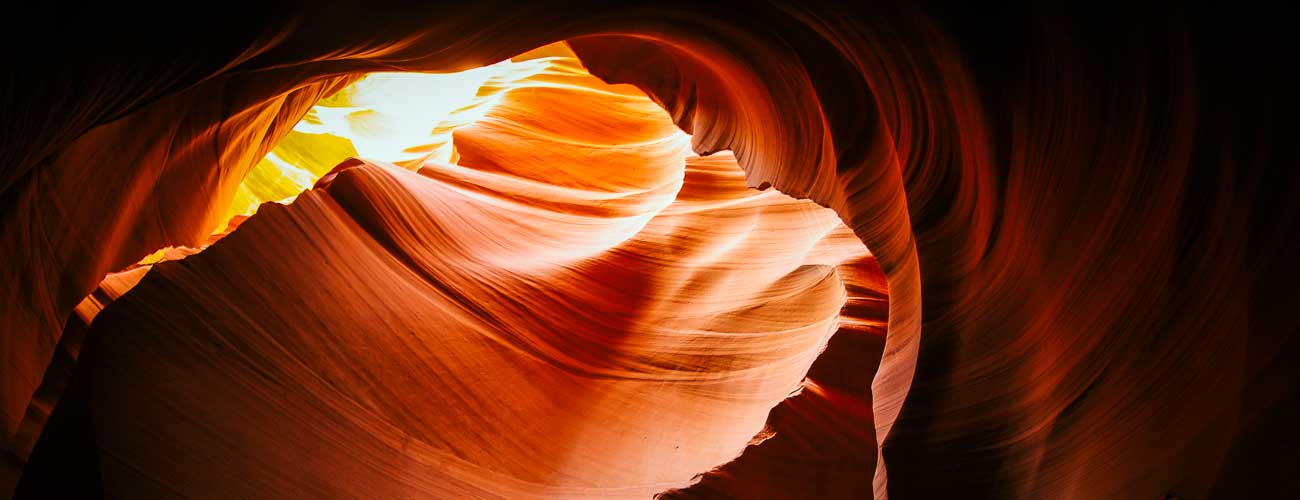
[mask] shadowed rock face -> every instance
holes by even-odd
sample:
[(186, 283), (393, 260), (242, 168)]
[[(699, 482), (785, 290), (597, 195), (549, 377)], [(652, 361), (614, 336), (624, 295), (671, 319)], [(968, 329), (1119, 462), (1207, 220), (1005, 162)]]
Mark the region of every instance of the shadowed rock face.
[[(35, 498), (72, 483), (122, 497), (575, 497), (924, 498), (956, 496), (1014, 498), (1228, 498), (1295, 493), (1296, 341), (1296, 148), (1283, 126), (1297, 110), (1284, 16), (1243, 19), (1227, 11), (1134, 12), (1102, 18), (1032, 9), (974, 13), (883, 5), (865, 7), (480, 5), (227, 6), (199, 19), (166, 19), (127, 10), (15, 11), (37, 34), (8, 30), (0, 152), (1, 410), (8, 461), (3, 485)], [(224, 227), (237, 207), (275, 198), (246, 191), (249, 174), (320, 100), (375, 71), (460, 71), (500, 61), (562, 39), (598, 80), (572, 71), (546, 77), (580, 83), (510, 89), (487, 116), (455, 130), (455, 155), (347, 161), (287, 206), (267, 205), (242, 223)], [(201, 247), (215, 231), (226, 236), (201, 253), (142, 272), (101, 279), (166, 246)], [(60, 392), (86, 320), (91, 323), (67, 392)]]

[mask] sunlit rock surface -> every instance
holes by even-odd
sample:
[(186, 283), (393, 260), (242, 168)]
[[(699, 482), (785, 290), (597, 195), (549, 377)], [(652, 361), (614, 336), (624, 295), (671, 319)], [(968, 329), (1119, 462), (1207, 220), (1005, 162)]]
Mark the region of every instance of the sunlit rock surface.
[[(196, 256), (157, 265), (134, 290), (97, 317), (87, 337), (105, 340), (87, 363), (95, 393), (91, 401), (106, 495), (128, 497), (275, 498), (310, 492), (329, 497), (567, 497), (646, 498), (670, 488), (687, 486), (695, 475), (732, 460), (763, 429), (770, 409), (794, 392), (840, 322), (848, 292), (837, 265), (859, 263), (848, 278), (881, 287), (867, 251), (831, 210), (775, 192), (749, 189), (730, 152), (698, 158), (664, 111), (630, 86), (609, 86), (589, 76), (569, 57), (533, 77), (539, 84), (511, 89), (486, 117), (454, 133), (459, 165), (427, 160), (416, 172), (362, 160), (345, 161), (286, 207), (265, 205), (238, 229)], [(851, 395), (863, 409), (867, 386), (858, 384)], [(871, 451), (870, 435), (856, 437)]]

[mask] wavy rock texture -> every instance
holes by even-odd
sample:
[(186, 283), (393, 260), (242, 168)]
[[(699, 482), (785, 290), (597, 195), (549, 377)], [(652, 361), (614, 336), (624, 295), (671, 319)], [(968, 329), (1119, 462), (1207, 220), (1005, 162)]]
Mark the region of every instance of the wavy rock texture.
[[(484, 119), (455, 132), (460, 165), (427, 162), (418, 173), (357, 160), (343, 163), (285, 209), (270, 204), (209, 250), (180, 262), (161, 264), (95, 321), (87, 337), (107, 340), (87, 362), (96, 395), (91, 400), (106, 496), (274, 498), (302, 494), (336, 497), (649, 497), (730, 459), (761, 429), (770, 409), (795, 390), (837, 325), (847, 292), (835, 265), (870, 257), (833, 212), (806, 201), (748, 189), (731, 154), (688, 158), (685, 137), (656, 105), (632, 88), (611, 87), (576, 71), (571, 59), (536, 77), (543, 85), (513, 89)], [(563, 103), (572, 108), (565, 114), (536, 113)]]
[[(700, 153), (732, 151), (747, 181), (830, 207), (872, 253), (884, 275), (852, 300), (888, 308), (861, 315), (876, 331), (846, 345), (863, 367), (852, 371), (828, 352), (815, 364), (804, 392), (777, 408), (768, 422), (777, 433), (673, 496), (866, 496), (859, 487), (868, 474), (875, 497), (1116, 498), (1296, 496), (1297, 344), (1297, 150), (1286, 126), (1297, 114), (1291, 16), (1191, 6), (1172, 12), (1129, 9), (1100, 16), (1040, 7), (1008, 7), (988, 12), (876, 4), (851, 8), (702, 5), (383, 5), (344, 2), (328, 6), (228, 5), (207, 14), (155, 22), (148, 13), (115, 7), (11, 12), (40, 33), (5, 30), (9, 72), (3, 78), (0, 148), (0, 310), (4, 319), (0, 396), (11, 478), (27, 458), (19, 435), (66, 319), (102, 278), (167, 245), (197, 246), (224, 221), (246, 175), (318, 100), (371, 71), (455, 71), (478, 67), (566, 38), (584, 65), (603, 80), (635, 84), (663, 108)], [(69, 475), (112, 489), (154, 484), (127, 479), (117, 462), (94, 463), (100, 448), (143, 451), (166, 443), (130, 443), (118, 428), (136, 415), (199, 414), (202, 393), (164, 402), (118, 387), (110, 394), (74, 379), (23, 470), (25, 486), (67, 485)], [(377, 421), (327, 427), (356, 434), (303, 437), (315, 427), (258, 427), (264, 412), (223, 438), (184, 432), (179, 443), (209, 440), (211, 454), (254, 444), (286, 443), (262, 458), (325, 477), (318, 493), (348, 492), (342, 477), (374, 470), (393, 478), (425, 466), (464, 480), (479, 472), (456, 467), (340, 460), (317, 449), (373, 458), (401, 443), (359, 440), (363, 432), (390, 436)], [(203, 368), (207, 360), (134, 359), (125, 345), (162, 347), (188, 337), (133, 336), (113, 320), (161, 321), (170, 310), (149, 314), (140, 287), (98, 317), (77, 370), (120, 381), (143, 375), (153, 391), (199, 383), (190, 378), (154, 378), (148, 370)], [(352, 186), (396, 186), (403, 179), (446, 184), (452, 176), (422, 176), (371, 166), (353, 166), (308, 198), (254, 217), (286, 219)], [(251, 464), (136, 456), (174, 474), (162, 485), (214, 490), (249, 486), (214, 479)], [(670, 369), (603, 349), (568, 361), (604, 373)], [(260, 400), (301, 409), (304, 415), (346, 414), (280, 394), (285, 386), (252, 383)], [(256, 224), (182, 263), (160, 265), (141, 286), (213, 259)], [(691, 442), (694, 447), (720, 446), (707, 463), (723, 462), (746, 445), (740, 430)], [(217, 354), (270, 338), (253, 330), (187, 352)], [(800, 464), (855, 463), (854, 470), (808, 475), (778, 465), (783, 455)], [(868, 407), (838, 399), (877, 364)], [(410, 234), (352, 227), (380, 248), (398, 248)], [(390, 207), (418, 190), (393, 188), (349, 207)], [(554, 347), (524, 335), (505, 339), (543, 354)], [(211, 287), (254, 277), (222, 268)], [(577, 244), (546, 258), (592, 258)], [(239, 302), (272, 316), (295, 307)], [(764, 421), (757, 394), (752, 402), (750, 434)], [(523, 242), (500, 238), (498, 262)], [(827, 445), (874, 437), (880, 447)], [(614, 208), (646, 210), (653, 195)], [(612, 473), (624, 479), (649, 471), (632, 467)], [(296, 236), (264, 227), (261, 239)], [(118, 366), (108, 352), (141, 362)], [(363, 385), (379, 392), (401, 379)], [(830, 483), (845, 487), (828, 494), (813, 487)], [(465, 485), (450, 478), (432, 487)]]

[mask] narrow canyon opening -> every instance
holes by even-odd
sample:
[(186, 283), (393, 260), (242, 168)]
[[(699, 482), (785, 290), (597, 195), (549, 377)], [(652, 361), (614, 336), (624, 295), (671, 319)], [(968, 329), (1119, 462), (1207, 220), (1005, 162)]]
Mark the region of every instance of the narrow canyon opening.
[[(244, 479), (236, 496), (272, 496), (314, 487), (327, 496), (400, 496), (413, 492), (451, 496), (687, 498), (779, 492), (785, 477), (831, 475), (869, 495), (876, 456), (870, 388), (884, 345), (888, 306), (885, 279), (868, 250), (832, 210), (767, 189), (752, 189), (731, 151), (699, 156), (666, 112), (633, 85), (602, 83), (561, 41), (492, 65), (452, 74), (368, 73), (317, 102), (226, 198), (223, 221), (202, 248), (164, 248), (109, 278), (76, 309), (67, 342), (50, 373), (70, 374), (82, 337), (100, 344), (91, 368), (97, 387), (90, 402), (108, 477), (133, 477), (134, 481), (104, 486), (133, 494), (202, 493), (206, 481)], [(47, 379), (23, 426), (39, 429), (65, 382)], [(131, 438), (141, 432), (159, 437), (155, 442)]]

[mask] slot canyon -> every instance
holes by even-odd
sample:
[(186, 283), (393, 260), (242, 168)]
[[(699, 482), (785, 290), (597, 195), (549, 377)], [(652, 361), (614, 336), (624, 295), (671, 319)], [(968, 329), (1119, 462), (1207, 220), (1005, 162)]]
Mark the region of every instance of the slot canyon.
[(1294, 13), (1203, 5), (1105, 11), (1011, 3), (956, 7), (929, 3), (343, 2), (233, 2), (194, 8), (72, 4), (26, 5), (11, 10), (0, 104), (0, 367), (0, 498), (847, 499), (1183, 499), (1288, 498), (1300, 495), (1300, 296), (1299, 143), (1287, 127), (1298, 114)]

